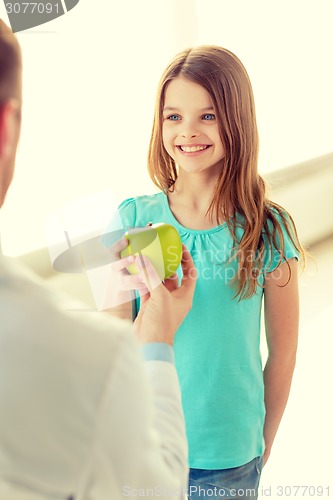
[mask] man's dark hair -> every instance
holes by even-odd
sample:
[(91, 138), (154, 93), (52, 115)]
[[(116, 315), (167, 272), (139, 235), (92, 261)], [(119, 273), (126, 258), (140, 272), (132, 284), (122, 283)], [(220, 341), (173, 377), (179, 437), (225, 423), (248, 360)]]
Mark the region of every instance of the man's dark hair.
[(1, 104), (12, 98), (20, 99), (21, 91), (21, 75), (22, 69), (21, 52), (19, 44), (15, 36), (9, 27), (0, 19), (0, 104)]

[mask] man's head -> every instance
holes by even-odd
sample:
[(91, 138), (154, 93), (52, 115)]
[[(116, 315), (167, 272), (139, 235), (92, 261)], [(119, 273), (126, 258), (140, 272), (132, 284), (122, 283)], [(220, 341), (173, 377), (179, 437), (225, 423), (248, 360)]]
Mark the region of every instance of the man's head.
[(0, 207), (2, 206), (6, 193), (11, 182), (14, 170), (17, 144), (19, 139), (21, 118), (21, 103), (22, 99), (21, 88), (21, 79), (22, 69), (20, 48), (16, 38), (10, 29), (6, 25), (0, 18)]

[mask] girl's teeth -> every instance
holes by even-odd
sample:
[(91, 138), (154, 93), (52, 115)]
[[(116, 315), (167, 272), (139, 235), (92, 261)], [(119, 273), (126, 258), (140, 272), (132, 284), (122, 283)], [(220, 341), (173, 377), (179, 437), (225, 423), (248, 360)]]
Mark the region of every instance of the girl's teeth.
[(180, 148), (183, 152), (187, 152), (187, 153), (200, 151), (205, 149), (209, 146), (194, 146), (190, 147), (184, 146), (180, 146)]

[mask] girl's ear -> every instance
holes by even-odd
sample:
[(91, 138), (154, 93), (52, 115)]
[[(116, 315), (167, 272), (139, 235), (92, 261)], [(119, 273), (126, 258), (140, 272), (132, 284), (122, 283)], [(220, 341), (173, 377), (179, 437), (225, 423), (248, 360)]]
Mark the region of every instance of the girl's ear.
[(7, 159), (14, 155), (16, 151), (19, 135), (20, 129), (20, 105), (18, 100), (14, 99), (11, 99), (0, 105), (0, 158)]

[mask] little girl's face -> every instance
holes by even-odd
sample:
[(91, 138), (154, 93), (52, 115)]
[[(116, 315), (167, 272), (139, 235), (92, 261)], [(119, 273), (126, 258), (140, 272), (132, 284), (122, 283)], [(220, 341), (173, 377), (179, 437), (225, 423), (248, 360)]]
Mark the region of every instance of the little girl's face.
[(171, 81), (166, 88), (163, 116), (163, 143), (166, 150), (179, 167), (190, 173), (198, 173), (208, 169), (215, 175), (220, 170), (223, 158), (225, 154), (222, 142), (219, 133), (217, 120), (211, 99), (207, 91), (200, 85), (182, 77), (178, 77)]

